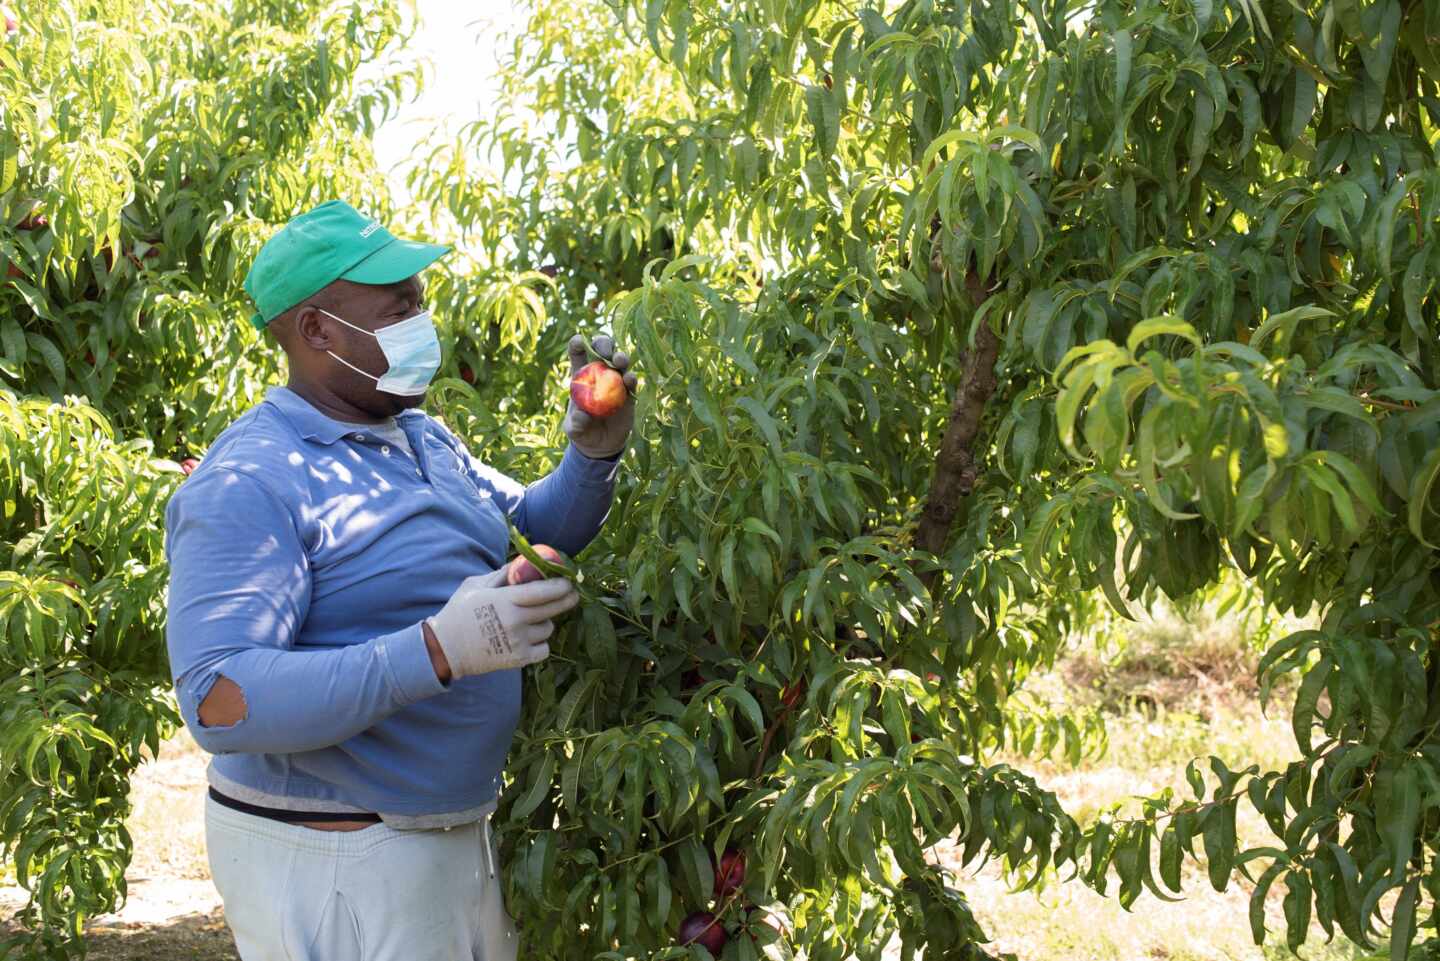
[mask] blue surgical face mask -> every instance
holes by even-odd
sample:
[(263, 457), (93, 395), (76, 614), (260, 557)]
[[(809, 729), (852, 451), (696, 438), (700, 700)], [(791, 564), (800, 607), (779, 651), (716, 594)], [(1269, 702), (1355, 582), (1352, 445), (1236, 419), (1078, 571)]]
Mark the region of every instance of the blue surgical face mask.
[(365, 330), (319, 307), (320, 311), (346, 325), (377, 338), (388, 365), (387, 371), (379, 377), (356, 367), (332, 352), (326, 351), (334, 358), (359, 373), (376, 381), (378, 390), (402, 396), (416, 396), (424, 393), (441, 364), (441, 347), (429, 311), (424, 311), (408, 319), (382, 328), (374, 332)]

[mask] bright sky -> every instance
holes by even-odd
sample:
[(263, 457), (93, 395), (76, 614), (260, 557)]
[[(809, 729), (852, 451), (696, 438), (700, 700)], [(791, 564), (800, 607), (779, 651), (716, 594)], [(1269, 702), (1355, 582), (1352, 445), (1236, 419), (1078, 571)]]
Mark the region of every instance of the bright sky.
[[(399, 115), (378, 129), (373, 142), (380, 169), (388, 173), (408, 158), (413, 148), (437, 124), (444, 124), (453, 129), (474, 118), (492, 100), (496, 88), (497, 42), (501, 34), (516, 26), (521, 14), (513, 0), (414, 0), (421, 23), (404, 60), (428, 59), (433, 67), (426, 88), (417, 102), (403, 107)], [(398, 177), (391, 175), (392, 189), (397, 205), (408, 203), (408, 195)]]

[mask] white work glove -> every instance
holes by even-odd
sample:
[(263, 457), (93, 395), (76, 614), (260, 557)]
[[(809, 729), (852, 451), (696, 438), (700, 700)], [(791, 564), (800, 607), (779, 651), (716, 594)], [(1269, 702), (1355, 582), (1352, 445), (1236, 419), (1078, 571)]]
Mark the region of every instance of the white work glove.
[[(635, 421), (635, 393), (638, 387), (638, 377), (634, 371), (629, 370), (631, 359), (625, 352), (616, 352), (613, 340), (609, 336), (601, 335), (593, 343), (595, 351), (620, 373), (627, 390), (627, 398), (621, 407), (608, 417), (595, 417), (577, 408), (573, 401), (569, 401), (562, 425), (563, 430), (577, 450), (588, 457), (598, 459), (613, 457), (624, 450)], [(575, 335), (568, 344), (572, 377), (588, 364), (589, 360), (582, 337)]]
[(553, 618), (575, 606), (580, 598), (573, 584), (565, 578), (547, 578), (513, 586), (505, 586), (505, 566), (491, 573), (467, 578), (438, 613), (426, 619), (455, 678), (526, 666), (544, 659), (549, 653), (548, 639), (554, 632)]

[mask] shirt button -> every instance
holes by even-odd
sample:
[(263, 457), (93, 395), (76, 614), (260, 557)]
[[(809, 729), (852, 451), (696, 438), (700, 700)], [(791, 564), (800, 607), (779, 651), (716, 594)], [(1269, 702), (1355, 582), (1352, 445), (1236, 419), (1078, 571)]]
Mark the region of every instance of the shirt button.
[(365, 441), (365, 435), (361, 434), (353, 434), (353, 439), (357, 441)]
[(389, 455), (390, 451), (390, 447), (388, 446), (382, 446), (381, 450), (384, 455)]
[(419, 476), (423, 477), (423, 473), (421, 469), (417, 467), (416, 472), (417, 476)]

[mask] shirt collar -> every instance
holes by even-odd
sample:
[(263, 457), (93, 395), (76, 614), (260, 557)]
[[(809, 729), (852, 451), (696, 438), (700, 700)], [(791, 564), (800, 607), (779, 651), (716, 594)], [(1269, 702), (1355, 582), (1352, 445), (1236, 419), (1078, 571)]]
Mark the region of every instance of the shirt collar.
[[(275, 386), (266, 391), (265, 402), (273, 404), (305, 440), (329, 445), (355, 429), (324, 414), (295, 392), (284, 386)], [(396, 415), (396, 422), (402, 426), (413, 418), (425, 416), (418, 409), (411, 409)]]

